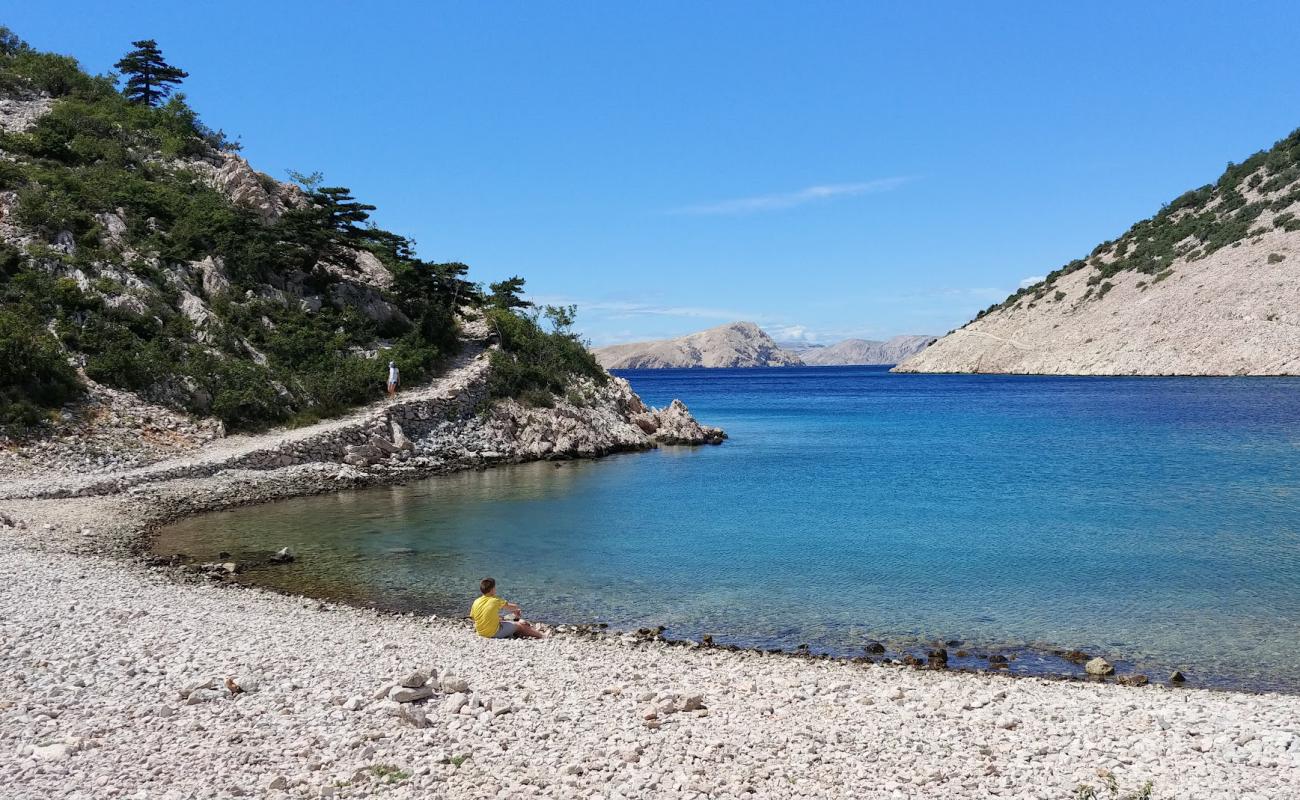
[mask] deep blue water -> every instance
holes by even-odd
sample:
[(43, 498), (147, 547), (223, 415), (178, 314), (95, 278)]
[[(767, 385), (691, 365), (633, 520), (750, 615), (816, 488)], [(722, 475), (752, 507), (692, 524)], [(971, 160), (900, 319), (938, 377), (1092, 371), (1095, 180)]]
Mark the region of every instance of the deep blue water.
[(1012, 670), (1069, 669), (1034, 657), (1037, 647), (1081, 648), (1160, 678), (1175, 666), (1203, 685), (1300, 690), (1300, 379), (1087, 378), (893, 375), (881, 368), (747, 369), (624, 372), (649, 404), (681, 397), (701, 420), (726, 427), (732, 439), (720, 447), (672, 448), (590, 462), (547, 463), (467, 473), (396, 487), (293, 500), (190, 520), (162, 536), (158, 549), (210, 558), (219, 549), (244, 554), (290, 545), (303, 556), (294, 565), (254, 571), (253, 580), (361, 601), (461, 616), (487, 573), (534, 618), (605, 622), (622, 629), (661, 624), (680, 637), (710, 633), (720, 642), (857, 655), (869, 639), (882, 639), (894, 650), (954, 638), (973, 651), (1006, 648), (1021, 655)]

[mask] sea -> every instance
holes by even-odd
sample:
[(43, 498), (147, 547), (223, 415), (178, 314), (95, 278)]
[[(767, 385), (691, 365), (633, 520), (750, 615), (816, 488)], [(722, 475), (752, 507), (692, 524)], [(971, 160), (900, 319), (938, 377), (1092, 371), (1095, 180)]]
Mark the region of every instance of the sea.
[(900, 658), (944, 647), (951, 668), (1079, 677), (1083, 668), (1060, 654), (1071, 650), (1110, 659), (1122, 674), (1143, 674), (1160, 683), (1179, 669), (1190, 686), (1300, 692), (1300, 379), (994, 376), (892, 374), (883, 366), (629, 371), (621, 373), (649, 404), (682, 399), (702, 422), (725, 428), (730, 438), (720, 446), (670, 447), (590, 461), (545, 462), (465, 472), (396, 486), (293, 499), (193, 518), (162, 531), (154, 550), (209, 560), (222, 550), (249, 561), (288, 545), (299, 557), (293, 564), (255, 567), (240, 578), (287, 591), (390, 609), (462, 617), (486, 575), (532, 619), (632, 630), (663, 627), (666, 638), (839, 657)]

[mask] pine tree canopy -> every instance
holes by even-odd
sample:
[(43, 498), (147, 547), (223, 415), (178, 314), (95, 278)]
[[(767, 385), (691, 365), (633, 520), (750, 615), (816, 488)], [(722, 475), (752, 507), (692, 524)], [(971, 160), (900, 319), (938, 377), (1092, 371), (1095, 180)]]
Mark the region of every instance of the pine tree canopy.
[(114, 65), (127, 80), (123, 92), (132, 102), (154, 106), (160, 105), (170, 95), (174, 85), (179, 85), (188, 73), (167, 63), (155, 40), (149, 39), (131, 42), (135, 48)]
[(500, 282), (491, 283), (489, 287), (490, 291), (489, 302), (498, 309), (507, 310), (523, 309), (532, 307), (533, 303), (523, 299), (521, 295), (525, 285), (525, 278), (515, 276)]

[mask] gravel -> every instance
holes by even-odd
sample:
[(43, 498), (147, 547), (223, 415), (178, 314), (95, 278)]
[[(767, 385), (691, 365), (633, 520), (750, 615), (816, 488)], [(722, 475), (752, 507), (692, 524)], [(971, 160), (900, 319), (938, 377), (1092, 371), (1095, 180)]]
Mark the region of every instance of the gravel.
[[(1129, 793), (1151, 782), (1154, 798), (1300, 798), (1300, 696), (1071, 682), (801, 658), (707, 647), (679, 647), (638, 635), (599, 635), (563, 628), (546, 641), (481, 639), (465, 621), (387, 614), (209, 580), (180, 570), (147, 568), (138, 557), (156, 526), (202, 511), (402, 479), (439, 470), (313, 463), (266, 470), (223, 469), (211, 475), (140, 481), (123, 491), (62, 498), (34, 499), (29, 476), (0, 481), (0, 799), (50, 798), (523, 798), (962, 797), (1069, 798), (1084, 783), (1108, 798), (1107, 780)], [(650, 423), (675, 429), (690, 418), (684, 408)], [(525, 421), (514, 430), (552, 432), (551, 420)], [(464, 457), (444, 469), (480, 465), (481, 459)]]
[(6, 798), (391, 797), (985, 797), (1066, 798), (1085, 782), (1102, 789), (1105, 770), (1128, 792), (1151, 780), (1155, 797), (1293, 798), (1300, 795), (1300, 697), (1058, 681), (802, 659), (642, 641), (634, 637), (558, 635), (542, 642), (480, 639), (464, 621), (393, 615), (235, 586), (179, 583), (172, 574), (112, 555), (142, 529), (143, 509), (198, 487), (166, 486), (147, 497), (46, 500), (2, 509), (17, 526), (0, 528), (0, 639), (0, 794)]

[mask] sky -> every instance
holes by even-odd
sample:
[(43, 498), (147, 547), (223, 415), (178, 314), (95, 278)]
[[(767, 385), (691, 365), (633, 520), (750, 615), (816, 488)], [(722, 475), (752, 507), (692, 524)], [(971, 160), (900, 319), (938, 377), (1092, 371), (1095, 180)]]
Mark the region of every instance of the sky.
[(191, 73), (182, 90), (207, 124), (239, 138), (253, 166), (283, 180), (289, 170), (316, 171), (376, 206), (378, 224), (413, 238), (423, 259), (466, 262), (480, 282), (522, 274), (535, 301), (579, 305), (578, 329), (596, 345), (672, 336), (744, 318), (758, 323), (779, 339), (827, 343), (843, 338), (945, 333), (1030, 280), (1090, 251), (1184, 191), (1215, 180), (1228, 161), (1241, 161), (1300, 126), (1300, 2), (1272, 2), (780, 2), (346, 2), (285, 0), (207, 4), (3, 0), (0, 20), (38, 48), (74, 55), (92, 72), (107, 72), (135, 38), (155, 38), (170, 61)]

